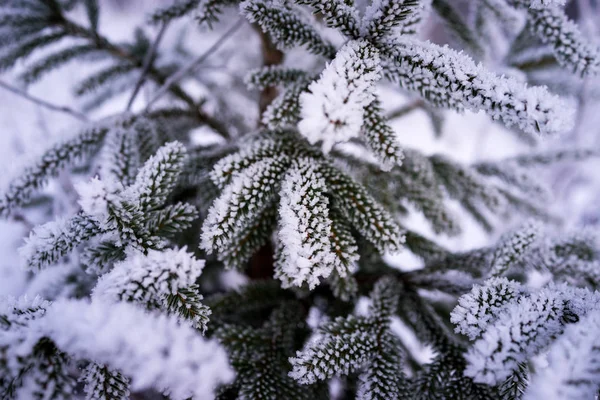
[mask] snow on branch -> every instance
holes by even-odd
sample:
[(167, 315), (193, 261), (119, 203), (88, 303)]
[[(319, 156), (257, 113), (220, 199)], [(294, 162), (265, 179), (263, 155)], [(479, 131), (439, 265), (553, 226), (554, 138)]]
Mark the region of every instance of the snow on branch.
[(576, 323), (566, 328), (562, 336), (550, 347), (548, 355), (548, 367), (542, 368), (531, 377), (531, 382), (524, 396), (525, 400), (549, 398), (561, 400), (594, 398), (597, 394), (600, 383), (600, 338), (598, 334), (600, 327), (600, 311), (594, 311)]
[(298, 125), (299, 131), (312, 143), (323, 142), (322, 147), (325, 152), (329, 152), (335, 143), (346, 141), (359, 135), (364, 117), (364, 108), (374, 100), (374, 84), (380, 77), (381, 68), (380, 64), (379, 53), (368, 41), (351, 41), (341, 49), (332, 62), (328, 64), (318, 80), (310, 84), (306, 93), (301, 94), (300, 99), (302, 118)]
[(564, 10), (556, 5), (565, 3), (560, 0), (508, 0), (508, 3), (517, 8), (526, 8), (529, 21), (528, 25), (532, 33), (538, 37), (542, 42), (551, 46), (555, 56), (560, 64), (581, 75), (596, 75), (600, 69), (600, 49), (597, 44), (589, 41), (579, 29), (576, 23), (570, 20), (565, 14)]
[(356, 248), (347, 246), (336, 249), (332, 240), (332, 222), (329, 215), (329, 201), (325, 194), (326, 190), (325, 180), (318, 172), (316, 166), (312, 164), (310, 159), (298, 160), (298, 166), (291, 169), (283, 180), (281, 192), (281, 201), (279, 210), (280, 224), (278, 235), (282, 247), (279, 252), (276, 263), (276, 276), (282, 280), (284, 288), (292, 285), (299, 286), (306, 282), (311, 290), (318, 284), (320, 278), (328, 278), (334, 269), (343, 278), (349, 273), (348, 268), (350, 263), (357, 260)]
[(367, 8), (362, 23), (361, 30), (363, 36), (375, 41), (379, 40), (391, 32), (393, 28), (399, 27), (399, 31), (403, 34), (409, 34), (416, 33), (418, 26), (431, 6), (431, 0), (374, 0)]
[(82, 213), (80, 213), (69, 219), (60, 219), (35, 227), (19, 251), (20, 256), (24, 260), (26, 268), (32, 270), (41, 270), (54, 263), (69, 252), (73, 250), (77, 245), (97, 235), (101, 234), (105, 231), (96, 220)]
[(380, 47), (380, 51), (387, 59), (384, 69), (385, 74), (392, 80), (397, 82), (406, 89), (417, 91), (435, 106), (476, 111), (483, 110), (494, 120), (500, 120), (509, 127), (516, 126), (528, 133), (554, 134), (568, 131), (574, 124), (574, 110), (569, 104), (555, 95), (549, 93), (545, 87), (530, 86), (511, 77), (498, 76), (484, 68), (481, 64), (477, 64), (467, 55), (445, 47), (409, 39), (403, 39), (396, 42), (391, 42)]
[(336, 51), (334, 46), (323, 39), (313, 26), (302, 18), (300, 14), (295, 12), (280, 1), (274, 0), (248, 0), (240, 3), (240, 8), (242, 12), (251, 23), (258, 23), (264, 31), (270, 34), (274, 42), (283, 49), (294, 46), (305, 45), (308, 50), (316, 54), (322, 55), (328, 58), (333, 58)]
[(177, 294), (180, 289), (193, 285), (204, 267), (204, 260), (198, 260), (183, 247), (182, 249), (149, 250), (147, 254), (137, 252), (129, 255), (126, 260), (116, 264), (112, 270), (100, 278), (94, 290), (94, 296), (104, 300), (119, 301), (133, 301), (141, 303), (150, 308), (161, 307), (166, 300), (166, 296), (170, 294)]
[(233, 374), (227, 363), (227, 357), (224, 351), (215, 341), (203, 339), (196, 331), (184, 325), (179, 325), (176, 318), (162, 315), (151, 315), (130, 304), (125, 303), (109, 304), (96, 301), (90, 303), (79, 300), (58, 300), (48, 309), (46, 315), (31, 329), (30, 336), (34, 341), (43, 336), (50, 338), (59, 348), (72, 356), (84, 359), (91, 359), (118, 369), (131, 378), (131, 390), (141, 390), (153, 387), (160, 390), (166, 389), (174, 399), (184, 399), (192, 395), (201, 398), (211, 398), (217, 384), (231, 381)]
[[(502, 382), (518, 369), (520, 364), (525, 362), (551, 344), (554, 339), (563, 332), (568, 325), (579, 320), (590, 311), (598, 308), (598, 292), (593, 293), (588, 290), (561, 285), (550, 284), (549, 286), (531, 294), (514, 299), (510, 299), (515, 290), (508, 287), (504, 290), (501, 285), (493, 290), (502, 297), (495, 307), (501, 306), (503, 309), (494, 311), (498, 316), (485, 330), (482, 335), (469, 350), (465, 356), (467, 363), (465, 375), (473, 378), (476, 383), (497, 384)], [(472, 336), (476, 331), (470, 327), (465, 331)], [(457, 316), (464, 313), (459, 309), (453, 319), (460, 320)], [(477, 308), (476, 301), (467, 306)], [(471, 325), (477, 323), (472, 320)]]
[(523, 294), (525, 290), (519, 282), (510, 281), (505, 278), (491, 278), (482, 285), (475, 285), (470, 292), (460, 297), (458, 301), (458, 305), (452, 310), (450, 321), (456, 325), (455, 332), (467, 335), (471, 341), (478, 338), (487, 328), (492, 323), (498, 318), (498, 312), (504, 308), (509, 302)]
[(33, 163), (17, 173), (12, 180), (10, 180), (2, 191), (0, 197), (0, 215), (7, 215), (16, 208), (26, 203), (34, 192), (38, 190), (46, 183), (47, 179), (57, 174), (63, 169), (81, 160), (87, 155), (99, 148), (108, 130), (104, 123), (85, 129), (74, 137), (54, 145), (38, 158)]
[(270, 202), (269, 200), (275, 195), (280, 183), (282, 175), (289, 165), (290, 161), (284, 154), (269, 158), (265, 158), (253, 164), (234, 177), (231, 183), (225, 188), (220, 197), (215, 200), (209, 211), (202, 228), (202, 248), (209, 253), (213, 251), (228, 247), (238, 231), (243, 229), (261, 213)]

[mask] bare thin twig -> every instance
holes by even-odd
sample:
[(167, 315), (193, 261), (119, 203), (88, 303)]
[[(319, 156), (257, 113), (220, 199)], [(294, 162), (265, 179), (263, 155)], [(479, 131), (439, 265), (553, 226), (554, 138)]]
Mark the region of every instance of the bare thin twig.
[(33, 103), (53, 111), (60, 112), (67, 114), (82, 121), (89, 121), (88, 117), (82, 113), (65, 106), (56, 105), (48, 102), (44, 100), (33, 96), (24, 91), (5, 82), (0, 79), (0, 86), (16, 95), (25, 99)]
[(166, 21), (162, 26), (155, 39), (152, 45), (148, 50), (145, 56), (141, 72), (127, 105), (127, 110), (131, 110), (130, 109), (142, 86), (154, 60), (160, 43), (168, 25)]
[(387, 119), (390, 120), (402, 117), (406, 115), (415, 110), (424, 106), (424, 102), (419, 99), (406, 104), (391, 112), (387, 115)]
[[(106, 38), (70, 20), (64, 18), (59, 22), (67, 32), (73, 36), (85, 38), (93, 43), (98, 49), (106, 51), (114, 56), (133, 64), (137, 67), (143, 68), (143, 61), (122, 47), (114, 44)], [(199, 104), (196, 103), (192, 97), (179, 86), (175, 84), (170, 84), (167, 89), (175, 96), (187, 104), (194, 112), (198, 119), (209, 126), (225, 138), (229, 138), (229, 133), (226, 128), (221, 122), (216, 120), (199, 108)], [(157, 83), (161, 87), (166, 84), (167, 78), (162, 72), (151, 66), (148, 71), (148, 76)]]
[(242, 26), (242, 19), (240, 18), (208, 49), (202, 54), (180, 69), (168, 78), (165, 82), (153, 95), (146, 107), (146, 111), (149, 111), (150, 107), (161, 97), (176, 83), (189, 74), (194, 71), (194, 69), (211, 55), (234, 33)]

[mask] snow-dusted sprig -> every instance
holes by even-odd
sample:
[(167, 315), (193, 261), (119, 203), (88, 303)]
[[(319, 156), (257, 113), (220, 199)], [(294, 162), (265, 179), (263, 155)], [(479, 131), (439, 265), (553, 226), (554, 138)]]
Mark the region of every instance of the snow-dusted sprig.
[(265, 158), (273, 157), (286, 151), (289, 147), (287, 141), (275, 138), (266, 138), (254, 141), (239, 149), (239, 151), (224, 157), (217, 161), (210, 173), (210, 177), (213, 183), (218, 187), (222, 189), (231, 183), (233, 179), (253, 164)]
[(160, 148), (149, 160), (147, 160), (138, 173), (134, 183), (127, 190), (127, 196), (132, 196), (142, 209), (146, 211), (160, 206), (164, 204), (176, 185), (185, 161), (186, 153), (186, 148), (179, 142), (175, 141), (166, 144)]
[(529, 253), (527, 259), (527, 266), (551, 273), (555, 278), (562, 279), (575, 285), (588, 286), (595, 288), (600, 287), (600, 255), (598, 251), (598, 238), (595, 232), (588, 229), (584, 229), (573, 232), (568, 232), (564, 234), (544, 237)]
[(532, 377), (530, 385), (525, 393), (524, 400), (530, 400), (548, 398), (559, 400), (594, 398), (597, 394), (600, 383), (600, 340), (598, 334), (600, 327), (600, 312), (596, 310), (590, 313), (578, 322), (567, 327), (562, 335), (551, 346), (548, 353), (548, 367), (539, 369)]
[(68, 370), (69, 364), (68, 356), (57, 350), (52, 342), (43, 338), (37, 338), (31, 341), (27, 341), (27, 333), (31, 326), (44, 317), (51, 304), (37, 296), (33, 298), (24, 296), (17, 299), (12, 297), (0, 298), (0, 350), (0, 397), (9, 399), (14, 398), (45, 398), (68, 399), (73, 392), (75, 383)]
[[(202, 339), (194, 329), (178, 323), (175, 317), (148, 314), (136, 307), (127, 303), (108, 304), (96, 301), (91, 303), (73, 300), (59, 300), (48, 309), (46, 314), (30, 332), (25, 343), (30, 343), (40, 337), (46, 337), (52, 340), (58, 348), (76, 358), (92, 360), (119, 370), (131, 379), (131, 390), (136, 391), (153, 387), (160, 390), (167, 388), (172, 398), (183, 399), (192, 395), (200, 398), (211, 397), (215, 386), (220, 383), (225, 383), (233, 378), (232, 370), (228, 367), (225, 352), (215, 342)], [(150, 331), (153, 339), (147, 340)], [(156, 365), (163, 366), (157, 370)]]
[(403, 230), (390, 214), (377, 203), (364, 188), (354, 181), (350, 176), (327, 164), (323, 163), (319, 172), (324, 176), (331, 195), (334, 201), (334, 205), (356, 230), (376, 247), (379, 251), (384, 252), (388, 251), (392, 252), (399, 251), (405, 239)]
[(376, 338), (372, 331), (372, 324), (365, 318), (350, 316), (346, 318), (340, 317), (319, 328), (322, 336), (312, 344), (297, 353), (295, 357), (289, 358), (293, 368), (290, 373), (291, 377), (302, 384), (311, 384), (320, 380), (324, 380), (336, 375), (346, 375), (364, 366), (369, 359), (372, 351), (376, 348)]
[(147, 229), (152, 236), (170, 237), (191, 227), (193, 222), (198, 218), (198, 211), (196, 207), (187, 203), (178, 203), (168, 205), (161, 209), (149, 213), (147, 223)]
[(560, 64), (581, 75), (594, 75), (600, 70), (600, 50), (597, 44), (589, 43), (573, 21), (569, 20), (562, 8), (556, 6), (557, 1), (536, 1), (532, 2), (527, 0), (509, 0), (510, 5), (520, 8), (526, 8), (528, 13), (529, 21), (528, 25), (532, 32), (544, 43), (552, 46), (556, 58)]
[(204, 250), (210, 253), (214, 250), (220, 250), (228, 247), (238, 232), (256, 219), (277, 193), (283, 174), (290, 164), (291, 160), (286, 155), (280, 155), (261, 160), (251, 165), (235, 176), (230, 184), (226, 186), (220, 197), (216, 199), (210, 209), (202, 229), (202, 241), (201, 245)]
[(177, 0), (172, 4), (154, 11), (149, 18), (151, 22), (156, 23), (162, 23), (170, 21), (174, 19), (182, 17), (187, 14), (191, 13), (197, 8), (199, 4), (202, 0)]
[(362, 133), (369, 148), (382, 164), (383, 170), (389, 170), (396, 165), (401, 165), (404, 156), (394, 131), (387, 123), (378, 100), (375, 100), (364, 108)]
[(365, 16), (362, 22), (361, 30), (363, 36), (373, 41), (377, 41), (390, 33), (397, 26), (401, 34), (409, 34), (416, 33), (419, 24), (423, 17), (430, 7), (431, 0), (403, 0), (399, 1), (391, 0), (375, 0), (367, 8), (365, 12)]
[(332, 250), (336, 258), (335, 269), (330, 281), (332, 284), (334, 293), (337, 297), (346, 298), (353, 296), (358, 288), (356, 282), (351, 274), (355, 272), (357, 265), (354, 263), (359, 259), (357, 254), (358, 248), (357, 244), (348, 226), (336, 210), (330, 210), (332, 222), (330, 239), (332, 244)]
[(27, 327), (30, 322), (43, 316), (51, 303), (38, 296), (32, 297), (24, 296), (16, 298), (10, 296), (4, 297), (0, 299), (0, 331), (15, 330), (25, 327)]
[(388, 61), (383, 69), (387, 76), (407, 89), (417, 91), (435, 106), (459, 109), (463, 108), (475, 111), (484, 110), (493, 120), (501, 120), (508, 126), (516, 126), (528, 133), (554, 134), (567, 131), (572, 127), (574, 119), (574, 108), (555, 95), (551, 94), (543, 87), (529, 87), (513, 78), (497, 76), (480, 65), (475, 64), (471, 58), (450, 48), (408, 39), (404, 39), (378, 46), (382, 54)]
[(176, 0), (173, 4), (160, 8), (152, 13), (149, 19), (153, 23), (166, 23), (172, 20), (191, 14), (201, 23), (205, 23), (209, 26), (218, 20), (218, 16), (222, 13), (222, 8), (228, 6), (234, 5), (238, 2), (234, 0)]
[(100, 175), (105, 181), (113, 180), (121, 183), (125, 186), (132, 184), (135, 179), (140, 163), (140, 157), (136, 135), (132, 130), (120, 127), (108, 132), (102, 152), (102, 162), (100, 166)]
[(533, 168), (526, 169), (521, 166), (513, 159), (508, 159), (497, 162), (486, 162), (478, 163), (472, 166), (478, 173), (487, 177), (494, 177), (524, 194), (529, 198), (543, 204), (548, 202), (550, 196), (549, 189), (541, 181), (537, 175), (533, 173)]
[(355, 299), (358, 293), (358, 283), (354, 276), (350, 275), (343, 278), (341, 277), (334, 271), (330, 277), (328, 281), (332, 292), (334, 296), (342, 301), (347, 302), (351, 301)]
[(51, 53), (24, 67), (24, 71), (20, 73), (18, 79), (25, 85), (30, 85), (40, 80), (43, 76), (56, 69), (70, 62), (87, 57), (101, 57), (106, 54), (95, 45), (86, 43), (65, 48)]
[[(393, 361), (398, 355), (398, 348), (391, 353), (385, 353), (386, 347), (396, 344), (389, 329), (390, 317), (396, 310), (398, 302), (397, 286), (393, 279), (383, 278), (377, 282), (371, 294), (372, 304), (369, 308), (369, 316), (357, 316), (339, 317), (319, 327), (318, 335), (306, 345), (303, 350), (297, 352), (295, 357), (289, 358), (293, 368), (289, 376), (302, 384), (311, 384), (320, 380), (324, 380), (336, 375), (346, 375), (364, 367), (366, 371), (373, 371), (378, 368), (382, 368), (389, 360), (389, 356)], [(363, 396), (376, 396), (379, 390), (385, 389), (393, 393), (402, 386), (403, 375), (401, 374), (386, 384), (381, 381), (373, 386), (363, 383)]]
[(108, 132), (101, 154), (101, 158), (99, 174), (102, 179), (106, 181), (115, 181), (120, 182), (123, 186), (128, 186), (134, 183), (138, 170), (142, 164), (144, 162), (157, 151), (160, 146), (160, 140), (158, 130), (158, 126), (159, 122), (148, 118), (136, 117), (130, 121), (126, 120), (122, 123), (118, 124)]
[[(326, 195), (326, 182), (319, 172), (312, 159), (299, 159), (296, 167), (291, 168), (283, 181), (281, 191), (281, 200), (279, 209), (280, 221), (278, 235), (281, 246), (276, 263), (276, 277), (282, 280), (284, 287), (295, 285), (300, 286), (306, 282), (311, 290), (318, 284), (320, 279), (329, 277), (334, 269), (343, 278), (349, 273), (348, 266), (359, 257), (353, 252), (357, 248), (337, 248), (332, 239), (332, 222), (329, 215), (329, 201)], [(342, 258), (338, 256), (340, 254), (348, 256)], [(337, 246), (343, 243), (336, 241)]]
[(530, 0), (529, 3), (530, 3), (529, 7), (536, 9), (540, 9), (549, 7), (558, 6), (564, 6), (566, 2), (566, 0)]
[(166, 296), (171, 295), (176, 295), (180, 289), (193, 285), (204, 267), (204, 260), (198, 260), (183, 247), (182, 249), (149, 250), (147, 254), (139, 253), (130, 254), (124, 261), (117, 263), (111, 271), (100, 278), (94, 290), (94, 297), (112, 301), (131, 301), (140, 303), (149, 308), (166, 308)]
[(519, 365), (538, 353), (550, 344), (555, 337), (563, 332), (566, 324), (575, 322), (584, 316), (591, 309), (597, 307), (598, 302), (597, 295), (584, 289), (574, 289), (567, 286), (556, 286), (552, 285), (528, 296), (523, 296), (518, 299), (507, 304), (494, 323), (489, 326), (483, 334), (469, 350), (465, 356), (468, 364), (464, 374), (473, 378), (475, 382), (490, 384), (497, 384), (502, 382), (518, 369)]
[(503, 161), (503, 163), (513, 163), (524, 168), (542, 168), (556, 163), (565, 162), (571, 162), (586, 161), (592, 158), (596, 158), (600, 156), (600, 151), (594, 148), (568, 148), (552, 151), (536, 152), (532, 154), (523, 154), (514, 156)]
[(0, 199), (0, 215), (6, 216), (16, 208), (26, 203), (32, 194), (43, 186), (47, 179), (55, 175), (61, 170), (81, 160), (86, 156), (99, 148), (108, 130), (106, 124), (98, 124), (84, 130), (76, 136), (55, 145), (34, 161), (31, 165), (24, 168), (22, 172), (13, 178), (2, 192)]
[[(149, 249), (164, 247), (165, 241), (164, 236), (171, 236), (175, 231), (185, 229), (197, 215), (195, 207), (178, 204), (164, 207), (164, 204), (174, 188), (183, 165), (185, 149), (179, 142), (172, 142), (160, 148), (156, 155), (150, 158), (139, 171), (133, 184), (125, 189), (119, 182), (107, 180), (103, 181), (96, 178), (76, 186), (82, 211), (71, 219), (54, 221), (35, 228), (20, 251), (29, 268), (39, 269), (53, 263), (72, 250), (79, 244), (101, 234), (109, 235), (111, 241), (119, 247), (132, 246), (142, 251)], [(171, 220), (164, 220), (170, 216)]]
[(27, 269), (39, 271), (56, 262), (62, 257), (71, 251), (79, 244), (97, 235), (101, 234), (105, 231), (97, 221), (97, 220), (83, 213), (80, 213), (69, 219), (61, 219), (54, 221), (35, 227), (28, 237), (25, 240), (25, 244), (19, 249), (19, 253), (24, 262)]
[(322, 55), (328, 58), (334, 58), (336, 50), (333, 45), (325, 41), (317, 31), (306, 21), (299, 17), (299, 15), (278, 1), (272, 0), (246, 0), (239, 5), (242, 12), (250, 22), (258, 23), (264, 31), (270, 34), (275, 43), (283, 49), (295, 46), (305, 45), (308, 50), (316, 54)]
[(91, 361), (84, 371), (80, 380), (85, 383), (84, 390), (86, 396), (86, 400), (128, 400), (130, 395), (129, 386), (129, 379), (116, 370), (110, 368), (104, 365), (100, 365)]
[(262, 90), (268, 87), (278, 86), (282, 85), (285, 86), (289, 84), (294, 83), (302, 79), (307, 77), (307, 72), (300, 69), (279, 66), (273, 65), (275, 66), (266, 66), (249, 72), (246, 76), (244, 80), (249, 89), (258, 90)]
[(277, 205), (273, 201), (272, 204), (265, 207), (265, 210), (251, 223), (243, 229), (238, 231), (230, 242), (230, 245), (220, 250), (216, 257), (224, 264), (226, 269), (241, 269), (257, 250), (270, 239), (274, 230), (276, 230), (277, 220)]
[(564, 328), (561, 320), (564, 310), (564, 302), (563, 297), (542, 288), (540, 292), (530, 297), (524, 297), (515, 304), (509, 304), (505, 312), (484, 333), (481, 339), (477, 340), (465, 356), (468, 363), (465, 374), (471, 377), (477, 382), (489, 384), (498, 384), (508, 378), (513, 371), (517, 369), (519, 364), (526, 361), (528, 357), (533, 356), (551, 342), (553, 336), (560, 334)]
[(119, 82), (125, 76), (137, 71), (137, 66), (133, 64), (121, 62), (109, 66), (87, 76), (76, 84), (73, 90), (74, 95), (79, 97), (92, 94), (108, 87), (112, 84)]
[(261, 117), (261, 123), (270, 129), (284, 128), (296, 125), (301, 118), (301, 97), (307, 90), (311, 81), (309, 78), (304, 78), (288, 86), (285, 91), (275, 98), (266, 108)]
[(388, 323), (392, 315), (396, 314), (398, 303), (399, 293), (397, 284), (393, 278), (389, 277), (383, 277), (376, 282), (370, 295), (371, 303), (368, 310), (369, 315), (372, 320), (377, 323), (382, 324)]
[(410, 398), (414, 393), (409, 387), (407, 378), (403, 370), (403, 359), (398, 341), (392, 334), (385, 333), (379, 341), (379, 344), (374, 356), (370, 361), (368, 366), (359, 378), (359, 384), (357, 392), (357, 400), (381, 400)]
[[(402, 166), (385, 172), (386, 179), (380, 179), (374, 182), (371, 178), (372, 172), (368, 174), (362, 179), (368, 187), (372, 187), (371, 182), (385, 185), (380, 189), (386, 196), (390, 196), (390, 201), (383, 203), (388, 207), (394, 208), (408, 203), (421, 212), (430, 223), (434, 232), (454, 235), (460, 233), (460, 226), (456, 218), (447, 208), (444, 202), (445, 194), (431, 162), (429, 158), (414, 149), (403, 149)], [(397, 199), (401, 199), (402, 203), (398, 203)], [(399, 208), (398, 213), (403, 212)]]
[(524, 253), (528, 251), (539, 237), (540, 233), (540, 225), (533, 221), (526, 224), (521, 228), (502, 239), (494, 254), (490, 272), (490, 276), (500, 276), (506, 272), (512, 266), (520, 261), (524, 257)]
[(200, 288), (195, 284), (185, 288), (179, 288), (176, 293), (167, 295), (164, 302), (166, 308), (171, 314), (180, 316), (180, 320), (185, 321), (195, 328), (199, 330), (204, 334), (208, 326), (210, 316), (212, 312), (209, 307), (201, 303), (203, 297), (199, 292)]
[[(132, 185), (126, 188), (111, 189), (109, 181), (107, 195), (102, 195), (101, 191), (97, 194), (91, 189), (81, 191), (82, 198), (80, 202), (85, 212), (96, 217), (101, 224), (111, 231), (116, 233), (122, 245), (131, 245), (142, 250), (150, 248), (159, 248), (164, 246), (164, 240), (157, 236), (150, 228), (160, 228), (155, 222), (163, 214), (155, 212), (163, 206), (174, 189), (184, 164), (186, 153), (185, 148), (180, 142), (170, 142), (159, 148), (156, 153), (146, 161), (139, 171)], [(185, 220), (189, 213), (188, 208), (179, 225), (182, 229), (189, 224)], [(95, 198), (103, 200), (96, 203)]]
[(343, 33), (351, 39), (358, 39), (360, 36), (360, 18), (357, 8), (350, 3), (344, 0), (301, 0), (297, 2), (303, 4), (307, 4), (313, 7), (315, 13), (322, 15), (327, 25), (327, 26), (339, 29)]
[(501, 400), (505, 400), (522, 399), (525, 391), (529, 384), (529, 377), (530, 373), (528, 365), (525, 363), (520, 363), (515, 371), (503, 382), (497, 387), (498, 395)]
[(197, 259), (184, 248), (179, 250), (175, 249), (169, 249), (160, 251), (149, 250), (147, 254), (135, 253), (128, 256), (126, 260), (115, 264), (111, 271), (100, 278), (94, 290), (93, 295), (102, 299), (112, 301), (119, 300), (137, 302), (150, 309), (159, 308), (179, 316), (182, 321), (189, 322), (193, 327), (205, 332), (211, 310), (200, 302), (203, 297), (199, 293), (194, 281), (199, 277), (205, 262)]
[(320, 152), (311, 147), (308, 143), (300, 138), (296, 131), (288, 130), (274, 130), (267, 132), (243, 144), (237, 152), (226, 156), (217, 161), (210, 172), (210, 177), (216, 186), (222, 189), (231, 183), (232, 180), (250, 166), (263, 159), (278, 156), (284, 154), (288, 155), (292, 158), (302, 157), (319, 156)]
[(223, 13), (223, 8), (237, 5), (239, 1), (237, 0), (202, 0), (199, 4), (197, 8), (194, 16), (196, 20), (201, 24), (206, 23), (210, 27), (219, 20), (219, 15)]
[(307, 326), (303, 319), (305, 315), (300, 310), (297, 303), (283, 301), (280, 298), (275, 309), (267, 320), (258, 328), (248, 325), (227, 324), (216, 331), (216, 335), (228, 351), (231, 364), (236, 368), (236, 379), (232, 384), (240, 399), (280, 399), (309, 400), (320, 397), (317, 393), (322, 393), (320, 385), (306, 386), (300, 385), (288, 375), (289, 367), (288, 358), (296, 348), (294, 337)]
[[(42, 338), (32, 348), (30, 354), (24, 357), (26, 366), (16, 375), (13, 382), (19, 386), (15, 393), (15, 398), (20, 399), (50, 399), (67, 400), (72, 398), (76, 385), (76, 381), (71, 375), (69, 370), (71, 366), (69, 357), (64, 353), (58, 350), (52, 341)], [(0, 393), (4, 399), (4, 395), (10, 395), (10, 390), (9, 393)]]
[(362, 40), (349, 42), (339, 51), (333, 61), (329, 63), (318, 80), (310, 84), (309, 91), (300, 95), (301, 113), (301, 120), (298, 125), (299, 131), (312, 143), (323, 141), (323, 150), (328, 153), (335, 143), (346, 141), (359, 135), (363, 122), (364, 108), (374, 100), (374, 84), (380, 77), (379, 52), (368, 42)]
[(479, 337), (487, 328), (490, 324), (494, 323), (499, 316), (499, 312), (510, 302), (518, 298), (527, 291), (522, 285), (514, 281), (510, 281), (505, 278), (491, 278), (482, 285), (475, 285), (470, 292), (460, 297), (458, 301), (458, 305), (452, 310), (450, 321), (456, 325), (455, 331), (468, 336), (470, 340), (474, 340)]

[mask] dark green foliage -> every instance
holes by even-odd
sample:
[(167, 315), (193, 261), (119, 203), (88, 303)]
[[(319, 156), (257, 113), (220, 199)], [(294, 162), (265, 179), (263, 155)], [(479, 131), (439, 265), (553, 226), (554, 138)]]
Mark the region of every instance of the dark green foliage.
[[(390, 121), (418, 109), (430, 119), (436, 139), (441, 133), (446, 109), (482, 111), (531, 139), (532, 134), (565, 132), (571, 129), (567, 103), (531, 82), (552, 80), (561, 63), (578, 74), (592, 74), (598, 67), (596, 53), (556, 5), (522, 0), (482, 0), (474, 5), (446, 0), (383, 0), (364, 3), (347, 0), (174, 0), (160, 5), (128, 40), (116, 43), (103, 34), (102, 2), (95, 0), (0, 0), (0, 72), (20, 65), (20, 81), (31, 85), (72, 61), (104, 63), (76, 84), (73, 91), (86, 113), (117, 97), (129, 95), (127, 112), (85, 125), (76, 135), (48, 149), (11, 180), (0, 197), (0, 214), (27, 223), (18, 207), (45, 207), (35, 221), (60, 207), (71, 215), (34, 228), (21, 251), (28, 268), (46, 275), (32, 280), (61, 283), (39, 290), (59, 304), (65, 296), (92, 298), (92, 304), (128, 302), (145, 310), (141, 317), (174, 318), (173, 325), (223, 345), (236, 376), (217, 389), (217, 399), (301, 399), (356, 398), (360, 400), (438, 399), (520, 399), (538, 374), (525, 359), (509, 365), (497, 382), (471, 365), (495, 318), (512, 316), (502, 306), (554, 308), (551, 301), (535, 303), (525, 289), (529, 273), (536, 269), (577, 287), (600, 287), (598, 238), (589, 232), (559, 233), (535, 223), (510, 230), (507, 224), (530, 216), (553, 223), (541, 170), (556, 163), (587, 160), (598, 156), (596, 149), (564, 149), (466, 165), (455, 160), (450, 150), (431, 155), (403, 145), (414, 132)], [(127, 399), (131, 388), (166, 390), (134, 393), (132, 397), (169, 396), (175, 388), (153, 388), (154, 382), (140, 384), (132, 371), (65, 353), (48, 338), (35, 336), (49, 305), (39, 300), (0, 301), (0, 398), (15, 398), (23, 388), (40, 400), (76, 397), (74, 376), (79, 375), (89, 399)], [(576, 324), (596, 299), (591, 291), (556, 283), (552, 300), (561, 325)], [(173, 50), (161, 37), (186, 17), (216, 39), (204, 54), (196, 54), (183, 29)], [(481, 248), (456, 251), (446, 237), (462, 234), (466, 214), (499, 241)], [(430, 25), (442, 22), (465, 53), (420, 39), (419, 28), (431, 9), (439, 15)], [(47, 180), (74, 166), (75, 194), (54, 205), (55, 189), (35, 197)], [(388, 112), (390, 87), (384, 78), (399, 84), (403, 98), (397, 111)], [(347, 138), (321, 147), (312, 144), (330, 140), (311, 136), (313, 132)], [(238, 28), (245, 36), (228, 42), (232, 47), (220, 48)], [(407, 261), (389, 256), (404, 249), (412, 252)], [(246, 20), (216, 22), (238, 11)], [(515, 31), (520, 13), (529, 21), (522, 32)], [(425, 345), (434, 352), (430, 361), (419, 354)], [(87, 120), (96, 117), (54, 107)], [(533, 344), (539, 331), (525, 332)], [(495, 74), (480, 62), (493, 62)], [(564, 93), (578, 94), (581, 84)], [(13, 92), (32, 99), (17, 87)], [(475, 341), (471, 347), (460, 333)], [(64, 263), (54, 272), (45, 268)]]

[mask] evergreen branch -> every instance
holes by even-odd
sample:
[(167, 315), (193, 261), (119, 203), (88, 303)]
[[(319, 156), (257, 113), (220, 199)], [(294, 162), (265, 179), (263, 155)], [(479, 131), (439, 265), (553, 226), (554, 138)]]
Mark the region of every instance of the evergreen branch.
[(64, 113), (73, 117), (81, 121), (88, 121), (88, 117), (84, 114), (70, 108), (66, 106), (61, 106), (50, 103), (40, 98), (33, 96), (22, 90), (8, 84), (0, 79), (0, 86), (16, 95), (25, 99), (35, 104), (53, 111)]
[(413, 111), (423, 107), (424, 103), (422, 99), (418, 99), (410, 102), (396, 109), (389, 112), (386, 117), (389, 120), (391, 120), (403, 117)]
[[(242, 25), (241, 23), (243, 19), (237, 21), (216, 40), (208, 49), (186, 65), (180, 68), (177, 72), (166, 78), (159, 89), (155, 92), (153, 94), (146, 106), (146, 112), (148, 112), (153, 104), (166, 93), (174, 87), (182, 79), (194, 72), (195, 69), (221, 47)], [(223, 133), (219, 130), (216, 130), (220, 133)]]
[(156, 56), (157, 51), (161, 40), (168, 26), (168, 23), (163, 23), (152, 45), (148, 50), (144, 58), (140, 75), (137, 81), (133, 91), (131, 95), (127, 104), (126, 110), (129, 111), (139, 91), (140, 90)]
[[(127, 61), (139, 68), (143, 68), (143, 61), (132, 54), (125, 49), (114, 44), (104, 37), (88, 30), (72, 21), (68, 20), (62, 17), (61, 24), (67, 32), (77, 37), (82, 37), (89, 40), (99, 49), (104, 50), (116, 57)], [(188, 105), (191, 109), (195, 111), (198, 119), (209, 126), (224, 137), (229, 137), (227, 131), (220, 122), (211, 117), (199, 108), (194, 99), (179, 86), (175, 84), (169, 84), (167, 90)], [(148, 70), (148, 75), (159, 85), (164, 86), (167, 82), (168, 78), (164, 76), (162, 72), (151, 66)]]

